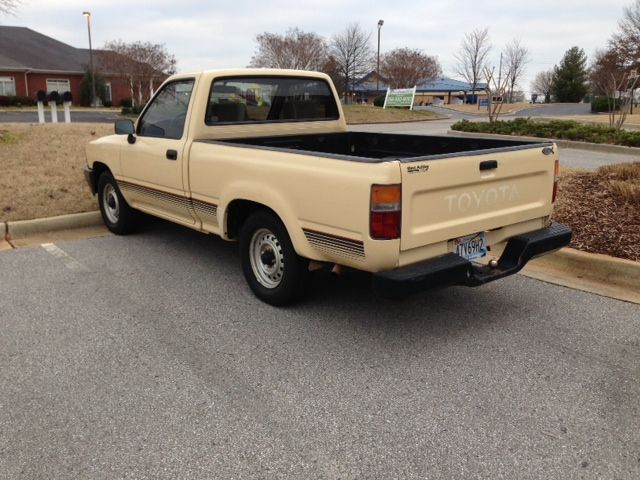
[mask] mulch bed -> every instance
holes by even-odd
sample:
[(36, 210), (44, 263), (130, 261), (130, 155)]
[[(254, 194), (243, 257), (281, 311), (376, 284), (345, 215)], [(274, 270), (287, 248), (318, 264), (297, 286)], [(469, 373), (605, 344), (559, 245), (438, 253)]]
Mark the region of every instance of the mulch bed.
[(588, 252), (605, 254), (640, 262), (640, 205), (630, 203), (625, 201), (611, 191), (605, 176), (596, 172), (567, 172), (562, 175), (559, 186), (558, 196), (553, 215), (554, 219), (573, 228), (573, 236), (571, 247)]

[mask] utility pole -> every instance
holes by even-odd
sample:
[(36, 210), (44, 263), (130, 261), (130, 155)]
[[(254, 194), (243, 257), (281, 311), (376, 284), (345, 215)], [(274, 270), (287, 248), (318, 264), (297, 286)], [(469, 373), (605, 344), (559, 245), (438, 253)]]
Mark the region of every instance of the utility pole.
[(96, 107), (97, 105), (96, 93), (95, 74), (93, 59), (92, 47), (91, 32), (91, 13), (88, 11), (84, 11), (83, 14), (87, 20), (89, 44), (90, 69), (92, 84), (92, 93), (91, 106)]
[(502, 74), (503, 54), (501, 51), (500, 57), (499, 70), (498, 89), (498, 93), (501, 99), (501, 104), (503, 100), (504, 101), (502, 89), (501, 74)]
[(376, 95), (378, 94), (379, 90), (379, 79), (380, 75), (379, 71), (380, 65), (379, 66), (380, 60), (380, 32), (382, 27), (384, 23), (384, 20), (380, 19), (377, 24), (378, 33), (377, 44), (377, 56), (376, 79), (377, 79), (376, 86)]

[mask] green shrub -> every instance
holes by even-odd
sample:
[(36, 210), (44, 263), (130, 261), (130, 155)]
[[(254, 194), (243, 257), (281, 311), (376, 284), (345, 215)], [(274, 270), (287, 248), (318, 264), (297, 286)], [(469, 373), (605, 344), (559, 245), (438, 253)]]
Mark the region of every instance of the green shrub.
[(36, 104), (33, 98), (26, 96), (0, 96), (0, 106), (15, 106), (19, 107), (24, 106), (32, 106)]
[(138, 116), (142, 111), (146, 105), (147, 104), (142, 104), (144, 105), (134, 105), (131, 107), (122, 106), (121, 113), (123, 115), (129, 115)]
[(375, 97), (373, 104), (378, 107), (383, 107), (384, 105), (385, 100), (386, 96), (387, 95), (383, 94)]
[[(609, 112), (610, 105), (609, 104), (609, 99), (605, 96), (599, 96), (593, 98), (591, 102), (591, 113)], [(615, 99), (613, 101), (613, 110), (619, 110), (620, 106), (619, 104), (619, 100)]]
[(588, 125), (569, 120), (556, 120), (545, 122), (540, 122), (525, 118), (518, 118), (511, 121), (481, 122), (474, 122), (463, 120), (452, 125), (451, 129), (455, 131), (538, 137), (542, 138), (561, 139), (594, 143), (604, 143), (636, 147), (640, 147), (640, 132), (636, 131), (619, 130), (605, 125)]
[[(93, 98), (93, 89), (95, 85), (96, 100), (101, 101), (106, 98), (107, 90), (105, 81), (101, 74), (95, 72), (95, 83), (94, 80), (94, 74), (87, 68), (80, 83), (80, 93), (79, 104), (85, 106), (90, 106)], [(74, 102), (78, 102), (78, 98), (74, 98)], [(63, 92), (59, 92), (61, 97)]]
[(145, 104), (139, 105), (135, 105), (131, 107), (131, 113), (135, 114), (136, 115), (140, 114), (146, 105), (146, 102)]
[(120, 106), (123, 107), (131, 108), (133, 103), (132, 102), (132, 98), (128, 97), (126, 97), (122, 99), (120, 103)]

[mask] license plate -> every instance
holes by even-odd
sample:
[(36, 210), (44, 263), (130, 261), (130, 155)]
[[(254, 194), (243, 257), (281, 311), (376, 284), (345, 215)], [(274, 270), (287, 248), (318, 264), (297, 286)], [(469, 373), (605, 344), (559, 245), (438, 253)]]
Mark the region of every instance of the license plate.
[(454, 253), (455, 253), (469, 260), (485, 256), (487, 253), (487, 245), (484, 231), (479, 233), (458, 238), (453, 240)]

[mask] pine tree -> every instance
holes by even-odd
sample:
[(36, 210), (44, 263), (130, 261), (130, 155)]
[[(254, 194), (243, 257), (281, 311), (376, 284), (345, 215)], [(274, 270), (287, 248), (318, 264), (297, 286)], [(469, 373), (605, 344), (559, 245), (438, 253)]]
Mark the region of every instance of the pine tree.
[(582, 100), (588, 92), (589, 88), (588, 81), (587, 58), (584, 50), (576, 46), (574, 46), (565, 53), (560, 65), (554, 68), (554, 74), (552, 92), (558, 102), (578, 102)]

